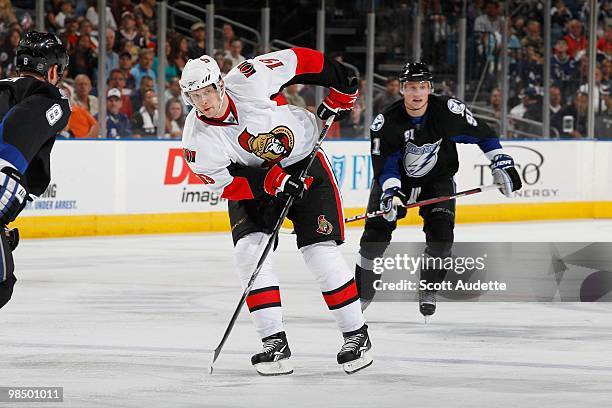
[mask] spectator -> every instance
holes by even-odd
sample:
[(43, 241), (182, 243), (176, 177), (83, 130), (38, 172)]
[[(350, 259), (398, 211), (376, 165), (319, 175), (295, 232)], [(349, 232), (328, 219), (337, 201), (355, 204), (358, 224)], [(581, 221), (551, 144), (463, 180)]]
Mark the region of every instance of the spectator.
[(125, 12), (129, 12), (133, 14), (134, 10), (134, 6), (131, 2), (131, 0), (113, 0), (111, 8), (113, 16), (116, 21), (121, 21), (122, 17)]
[(562, 94), (564, 98), (574, 93), (576, 89), (576, 82), (578, 75), (578, 69), (576, 61), (570, 58), (566, 51), (568, 49), (566, 40), (561, 39), (556, 42), (554, 49), (555, 52), (552, 57), (551, 66), (551, 78), (554, 84), (558, 86), (562, 90)]
[(578, 91), (575, 95), (573, 104), (565, 108), (561, 111), (562, 121), (562, 136), (566, 137), (581, 138), (586, 137), (587, 129), (587, 119), (588, 97), (585, 93)]
[(562, 132), (562, 115), (561, 113), (563, 109), (561, 89), (555, 85), (550, 88), (550, 118), (551, 128), (555, 128), (558, 133), (551, 132), (551, 137), (560, 135)]
[(533, 47), (535, 52), (540, 56), (543, 56), (544, 52), (544, 42), (541, 36), (541, 26), (539, 22), (535, 21), (530, 21), (527, 25), (527, 34), (521, 41), (522, 46), (525, 48), (529, 47)]
[(233, 67), (232, 60), (229, 59), (224, 57), (223, 64), (220, 68), (222, 78), (223, 77), (225, 77)]
[(608, 59), (604, 59), (601, 64), (602, 76), (602, 82), (605, 86), (609, 88), (612, 87), (612, 60)]
[(551, 24), (554, 28), (559, 29), (563, 29), (569, 21), (573, 18), (573, 14), (565, 4), (564, 0), (555, 0), (555, 5), (551, 8), (550, 12), (551, 16)]
[(567, 41), (568, 48), (567, 52), (570, 57), (577, 60), (581, 57), (578, 53), (586, 49), (587, 45), (587, 40), (583, 33), (583, 24), (580, 20), (573, 19), (568, 23), (569, 33), (563, 38)]
[[(175, 62), (173, 61), (172, 52), (172, 48), (169, 41), (166, 41), (165, 46), (166, 63), (165, 68), (165, 81), (168, 82), (171, 78), (175, 77), (180, 76), (180, 74)], [(158, 71), (158, 59), (156, 54), (153, 61), (152, 70), (157, 73)]]
[(134, 116), (132, 123), (133, 135), (135, 138), (150, 137), (156, 137), (157, 133), (158, 105), (158, 99), (153, 89), (149, 88), (144, 92), (143, 105)]
[(608, 139), (612, 138), (612, 95), (605, 95), (604, 99), (607, 107), (605, 111), (601, 112), (595, 116), (595, 138), (600, 139)]
[[(532, 115), (538, 115), (533, 110), (538, 102), (537, 91), (534, 87), (529, 87), (524, 89), (519, 96), (522, 102), (518, 105), (512, 108), (509, 113), (515, 120), (510, 119), (510, 123), (515, 130), (522, 132), (527, 132), (531, 133), (532, 129), (531, 126), (518, 119), (526, 118), (527, 111)], [(531, 116), (531, 120), (533, 120), (533, 116)]]
[(0, 49), (0, 68), (2, 73), (1, 77), (5, 78), (9, 75), (6, 74), (12, 69), (16, 55), (16, 50), (20, 40), (21, 40), (21, 34), (19, 30), (12, 29), (7, 35), (4, 41), (4, 45)]
[(148, 76), (144, 76), (141, 81), (141, 83), (138, 92), (133, 92), (131, 96), (132, 106), (135, 113), (142, 107), (146, 90), (153, 89), (154, 82), (152, 78)]
[(185, 115), (183, 110), (183, 106), (179, 99), (174, 98), (167, 101), (165, 111), (166, 118), (165, 127), (165, 131), (164, 138), (168, 139), (169, 138), (181, 138), (185, 120)]
[(106, 63), (105, 67), (107, 75), (114, 69), (119, 68), (119, 57), (117, 53), (113, 51), (114, 47), (115, 37), (115, 33), (112, 29), (108, 28), (106, 31)]
[(502, 118), (501, 117), (502, 99), (501, 89), (495, 88), (490, 92), (489, 103), (489, 107), (493, 112), (493, 116), (498, 119)]
[(121, 51), (119, 52), (127, 52), (131, 57), (131, 59), (133, 63), (137, 62), (141, 49), (135, 45), (133, 41), (124, 39), (121, 47)]
[(130, 72), (132, 68), (132, 55), (128, 52), (122, 52), (119, 57), (119, 68), (123, 73), (126, 79), (125, 87), (131, 90), (136, 89), (135, 79)]
[(176, 77), (171, 79), (168, 83), (169, 84), (165, 92), (165, 100), (170, 100), (176, 98), (181, 103), (184, 113), (188, 112), (190, 107), (186, 105), (182, 96), (181, 90), (178, 77)]
[(513, 20), (513, 25), (516, 35), (520, 38), (522, 38), (526, 36), (526, 30), (525, 21), (524, 17), (520, 16), (516, 16)]
[(536, 49), (531, 45), (526, 48), (526, 54), (522, 66), (522, 81), (524, 85), (529, 86), (537, 87), (541, 85), (542, 81), (543, 71), (543, 59), (542, 55), (537, 53)]
[[(121, 112), (122, 102), (122, 95), (120, 90), (116, 88), (110, 88), (107, 93), (107, 120), (106, 127), (107, 133), (106, 137), (115, 139), (120, 138), (128, 138), (132, 136), (131, 124), (127, 116)], [(98, 115), (96, 114), (95, 119), (98, 120)]]
[(300, 107), (306, 109), (306, 104), (303, 98), (298, 94), (299, 88), (299, 84), (294, 84), (286, 87), (283, 92), (288, 104)]
[(65, 30), (60, 36), (63, 42), (67, 47), (67, 51), (70, 53), (76, 48), (78, 40), (79, 35), (78, 30), (78, 22), (76, 17), (70, 16), (65, 19)]
[[(594, 109), (595, 113), (602, 112), (606, 110), (606, 104), (603, 95), (609, 95), (609, 90), (606, 86), (602, 84), (602, 73), (600, 68), (595, 68), (595, 82), (594, 93), (592, 96), (594, 104)], [(591, 94), (589, 87), (587, 82), (579, 87), (579, 91), (587, 94)]]
[(147, 49), (142, 49), (139, 54), (138, 64), (133, 67), (130, 72), (134, 78), (136, 87), (140, 87), (140, 82), (143, 76), (147, 76), (151, 77), (155, 82), (156, 78), (156, 73), (152, 70), (153, 58), (154, 54), (153, 50)]
[[(97, 10), (97, 1), (90, 2), (91, 6), (87, 10), (85, 17), (87, 20), (91, 22), (96, 31), (101, 31), (99, 27), (98, 28), (99, 22), (99, 16)], [(114, 16), (112, 12), (110, 7), (106, 6), (106, 23), (105, 27), (112, 30), (112, 31), (116, 31), (118, 27)]]
[(50, 28), (50, 31), (60, 33), (60, 31), (56, 21), (56, 15), (60, 12), (60, 8), (61, 4), (64, 0), (52, 0), (45, 5), (46, 17), (45, 26)]
[(608, 57), (612, 57), (612, 26), (607, 26), (605, 30), (604, 34), (597, 42), (597, 50), (601, 52)]
[(225, 57), (225, 53), (224, 51), (216, 50), (214, 54), (214, 58), (217, 63), (218, 66), (221, 67), (223, 65)]
[(157, 33), (157, 27), (156, 8), (156, 0), (140, 0), (140, 2), (134, 9), (134, 14), (140, 26), (143, 24), (147, 26), (152, 33)]
[(578, 65), (578, 74), (577, 83), (580, 84), (587, 83), (588, 81), (589, 61), (588, 57), (585, 52), (583, 54), (579, 60)]
[(94, 78), (95, 67), (97, 67), (97, 57), (92, 49), (90, 37), (86, 35), (80, 35), (76, 47), (70, 55), (69, 66), (69, 73), (72, 77), (76, 77), (77, 75), (84, 74), (90, 78)]
[(498, 18), (500, 10), (499, 9), (499, 5), (497, 1), (486, 1), (484, 13), (476, 18), (474, 22), (474, 31), (481, 36), (481, 43), (485, 43), (489, 37), (483, 33), (496, 33), (501, 35), (502, 29), (502, 22), (500, 18)]
[(500, 123), (501, 118), (502, 98), (501, 92), (499, 88), (494, 88), (489, 95), (488, 106), (487, 106), (492, 112), (491, 114), (495, 120), (487, 120), (487, 124), (494, 130), (496, 134), (500, 134), (501, 130)]
[[(98, 138), (99, 127), (98, 123), (91, 113), (80, 105), (72, 103), (71, 108), (71, 113), (68, 124), (67, 129), (70, 136), (76, 138)], [(63, 86), (61, 88), (66, 97), (70, 98), (70, 88)]]
[(120, 29), (118, 30), (117, 47), (115, 51), (120, 52), (120, 46), (124, 46), (123, 45), (125, 41), (134, 41), (138, 33), (136, 26), (136, 21), (133, 13), (129, 11), (124, 11), (121, 17)]
[(71, 1), (66, 0), (60, 3), (60, 11), (55, 17), (55, 25), (59, 28), (60, 32), (63, 31), (65, 24), (65, 19), (68, 17), (74, 17), (75, 15)]
[(156, 44), (151, 40), (151, 35), (149, 27), (145, 24), (142, 24), (138, 29), (138, 34), (133, 40), (136, 47), (140, 49), (155, 49)]
[(187, 53), (189, 59), (196, 59), (201, 56), (206, 54), (205, 25), (202, 21), (192, 24), (191, 29), (191, 35), (192, 37), (188, 44), (188, 49)]
[(362, 104), (358, 102), (354, 106), (349, 115), (349, 117), (340, 122), (340, 133), (343, 138), (365, 138), (365, 127), (364, 123), (365, 119), (363, 114), (364, 108)]
[(223, 26), (223, 50), (225, 51), (229, 51), (231, 46), (231, 41), (236, 35), (234, 31), (233, 26), (229, 23), (225, 23)]
[(126, 79), (125, 74), (122, 70), (118, 69), (113, 69), (110, 73), (108, 83), (109, 88), (114, 88), (118, 89), (121, 93), (121, 97), (122, 103), (120, 108), (120, 112), (124, 113), (131, 120), (133, 113), (132, 104), (130, 96), (132, 92), (130, 89), (126, 88)]
[(386, 85), (385, 92), (376, 97), (373, 102), (373, 110), (374, 114), (381, 113), (385, 108), (393, 103), (398, 100), (402, 98), (400, 94), (400, 84), (398, 79), (394, 77), (388, 77), (386, 81)]
[(172, 63), (176, 68), (176, 75), (172, 75), (178, 77), (182, 72), (186, 63), (189, 59), (188, 52), (189, 54), (189, 44), (187, 40), (184, 36), (177, 35), (173, 40), (172, 46), (170, 51), (169, 64)]
[(17, 19), (13, 8), (10, 0), (0, 0), (0, 30), (3, 32), (7, 30), (11, 23), (17, 23)]
[(85, 19), (84, 19), (80, 21), (79, 28), (79, 35), (81, 36), (86, 35), (89, 37), (92, 49), (92, 50), (96, 51), (98, 48), (98, 41), (93, 34), (93, 26), (91, 22)]
[(495, 80), (499, 61), (498, 57), (501, 43), (502, 21), (499, 17), (499, 4), (495, 1), (487, 1), (485, 8), (485, 14), (478, 16), (474, 22), (474, 36), (476, 40), (476, 47), (475, 49), (477, 56), (472, 72), (479, 77), (483, 76), (485, 85), (485, 88), (489, 88)]
[(241, 39), (235, 36), (230, 42), (230, 50), (226, 52), (225, 58), (231, 60), (232, 68), (236, 66), (242, 62), (245, 61), (245, 57), (241, 54), (243, 49), (243, 44)]
[(97, 97), (90, 94), (92, 89), (91, 79), (86, 75), (82, 74), (78, 74), (75, 79), (75, 94), (72, 100), (72, 104), (81, 106), (93, 115), (97, 115), (99, 106)]

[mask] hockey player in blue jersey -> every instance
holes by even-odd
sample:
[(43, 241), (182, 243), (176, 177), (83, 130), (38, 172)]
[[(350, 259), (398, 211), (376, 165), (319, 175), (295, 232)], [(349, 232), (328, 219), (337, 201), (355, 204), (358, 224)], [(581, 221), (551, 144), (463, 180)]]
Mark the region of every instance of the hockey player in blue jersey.
[[(372, 272), (372, 260), (383, 255), (385, 245), (379, 243), (389, 243), (397, 224), (397, 219), (406, 217), (406, 209), (401, 206), (418, 201), (455, 193), (454, 177), (459, 165), (456, 143), (476, 144), (491, 161), (491, 167), (495, 184), (500, 184), (500, 191), (507, 196), (521, 188), (522, 184), (511, 157), (503, 151), (498, 137), (487, 124), (476, 119), (464, 103), (457, 99), (433, 94), (433, 75), (424, 63), (407, 63), (400, 76), (400, 86), (404, 98), (389, 106), (375, 117), (371, 126), (371, 152), (374, 174), (374, 178), (368, 205), (368, 212), (383, 210), (386, 214), (382, 217), (367, 219), (360, 244), (360, 262), (356, 267), (356, 280), (363, 308), (367, 307), (375, 296), (374, 281), (379, 277)], [(444, 258), (450, 256), (454, 239), (455, 209), (455, 199), (421, 207), (418, 214), (423, 218), (426, 242), (425, 257)], [(436, 292), (432, 290), (419, 291), (419, 310), (425, 317), (434, 314), (436, 307)], [(446, 270), (425, 267), (420, 270), (420, 279), (429, 283), (440, 283), (446, 275)]]

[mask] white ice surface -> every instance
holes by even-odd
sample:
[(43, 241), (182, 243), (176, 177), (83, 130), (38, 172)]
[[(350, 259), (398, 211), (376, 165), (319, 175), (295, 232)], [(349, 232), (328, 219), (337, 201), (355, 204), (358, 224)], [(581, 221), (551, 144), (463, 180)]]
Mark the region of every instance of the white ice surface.
[[(348, 377), (334, 361), (342, 340), (312, 276), (305, 268), (292, 236), (282, 236), (275, 260), (280, 277), (286, 329), (294, 357), (295, 374), (286, 377), (260, 378), (250, 365), (250, 355), (261, 347), (246, 311), (241, 316), (211, 376), (207, 372), (211, 350), (216, 345), (241, 293), (233, 263), (232, 243), (228, 234), (201, 234), (22, 241), (15, 254), (17, 282), (12, 301), (0, 311), (0, 386), (64, 386), (64, 404), (4, 404), (0, 406), (33, 407), (309, 407), (610, 407), (612, 403), (612, 303), (441, 303), (431, 323), (425, 326), (415, 303), (374, 303), (366, 312), (373, 344), (374, 364), (368, 369)], [(612, 221), (578, 221), (572, 222), (520, 223), (457, 225), (456, 241), (612, 241)], [(359, 229), (350, 229), (342, 250), (352, 267), (358, 245)], [(394, 240), (422, 240), (422, 231), (414, 227), (397, 230)]]

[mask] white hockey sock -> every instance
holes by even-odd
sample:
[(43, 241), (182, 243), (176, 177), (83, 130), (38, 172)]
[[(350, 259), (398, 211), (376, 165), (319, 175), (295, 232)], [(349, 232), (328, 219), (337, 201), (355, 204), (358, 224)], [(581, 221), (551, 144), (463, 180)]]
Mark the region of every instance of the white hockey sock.
[(336, 243), (332, 241), (326, 241), (301, 248), (306, 265), (315, 276), (319, 283), (325, 300), (335, 319), (341, 331), (346, 332), (357, 330), (365, 324), (365, 320), (363, 316), (353, 275), (341, 254)]
[[(283, 331), (282, 312), (278, 277), (272, 272), (272, 261), (273, 253), (271, 252), (264, 263), (247, 298), (246, 302), (255, 325), (256, 330), (261, 338)], [(235, 253), (236, 265), (243, 289), (245, 288), (256, 266), (269, 236), (261, 232), (255, 232), (245, 236), (238, 241), (235, 247)]]

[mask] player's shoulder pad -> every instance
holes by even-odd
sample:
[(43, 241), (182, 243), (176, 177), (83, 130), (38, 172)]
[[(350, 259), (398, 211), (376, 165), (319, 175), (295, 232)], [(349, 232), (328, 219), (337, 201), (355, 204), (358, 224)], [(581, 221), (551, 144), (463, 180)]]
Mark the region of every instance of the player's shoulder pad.
[(395, 114), (403, 112), (404, 106), (404, 102), (403, 98), (402, 98), (385, 108), (382, 113), (379, 113), (374, 119), (370, 127), (371, 130), (376, 132), (381, 130), (386, 120), (393, 119)]
[(432, 94), (429, 98), (429, 105), (435, 109), (440, 110), (454, 114), (463, 116), (464, 112), (467, 108), (465, 103), (459, 99), (452, 96)]
[(384, 124), (385, 120), (384, 114), (380, 113), (373, 119), (371, 126), (370, 127), (371, 131), (377, 132), (381, 130)]

